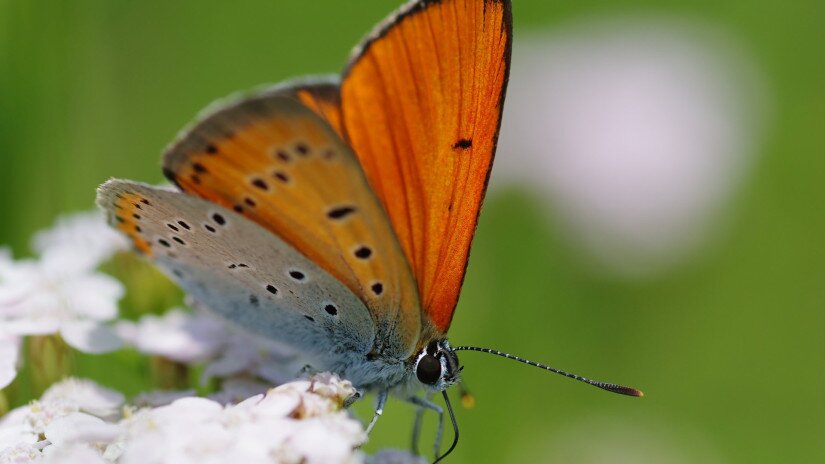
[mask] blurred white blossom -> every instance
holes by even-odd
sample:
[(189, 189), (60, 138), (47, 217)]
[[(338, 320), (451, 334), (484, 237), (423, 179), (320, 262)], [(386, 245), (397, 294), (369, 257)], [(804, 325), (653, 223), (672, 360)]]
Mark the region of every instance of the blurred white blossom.
[(22, 459), (21, 456), (30, 456), (37, 457), (44, 444), (39, 442), (39, 434), (32, 429), (27, 423), (27, 419), (29, 412), (28, 407), (20, 407), (9, 412), (0, 418), (0, 463), (9, 462), (29, 462)]
[(209, 395), (209, 398), (221, 404), (236, 404), (247, 398), (264, 393), (270, 389), (272, 385), (257, 379), (239, 376), (235, 376), (222, 381), (221, 386), (219, 391)]
[(0, 436), (0, 464), (24, 464), (28, 463), (41, 462), (42, 456), (41, 450), (34, 444), (21, 443), (5, 446), (2, 441), (2, 436)]
[[(296, 378), (302, 366), (295, 352), (281, 345), (248, 333), (201, 309), (190, 312), (175, 308), (160, 316), (146, 315), (136, 322), (119, 320), (115, 328), (124, 341), (142, 353), (164, 357), (182, 363), (205, 363), (201, 380), (204, 384), (211, 378), (239, 378), (237, 382), (224, 383), (222, 399), (237, 398), (241, 399), (263, 392), (273, 384), (279, 384)], [(266, 382), (254, 381), (260, 379)]]
[(13, 381), (16, 376), (20, 345), (20, 338), (11, 334), (7, 334), (0, 330), (0, 389), (6, 387)]
[(118, 311), (117, 301), (125, 294), (122, 284), (111, 276), (95, 271), (100, 262), (121, 246), (120, 240), (115, 240), (92, 216), (82, 215), (75, 219), (68, 217), (60, 220), (54, 229), (40, 233), (35, 241), (35, 247), (40, 254), (38, 259), (13, 260), (7, 251), (0, 254), (0, 323), (6, 333), (18, 335), (42, 335), (59, 333), (68, 345), (85, 352), (98, 353), (114, 350), (122, 346), (119, 337), (104, 323), (117, 317)]
[(41, 462), (44, 464), (110, 464), (110, 462), (103, 458), (100, 452), (92, 446), (83, 444), (71, 444), (57, 448), (58, 447), (48, 447), (43, 451), (44, 458)]
[(97, 210), (59, 216), (53, 228), (37, 232), (32, 241), (32, 247), (34, 251), (42, 255), (58, 249), (66, 249), (80, 251), (82, 255), (77, 258), (87, 261), (92, 268), (111, 257), (114, 253), (127, 250), (129, 246), (128, 239), (122, 234), (117, 232), (107, 224), (103, 212)]
[(304, 366), (299, 355), (292, 349), (278, 343), (258, 337), (228, 324), (223, 347), (217, 354), (206, 366), (203, 372), (203, 382), (213, 377), (252, 376), (259, 378), (273, 384), (279, 384), (295, 379)]
[(569, 235), (596, 263), (625, 275), (645, 275), (674, 263), (704, 241), (750, 164), (757, 147), (764, 97), (754, 64), (726, 37), (709, 28), (660, 18), (633, 20), (601, 20), (558, 28), (553, 35), (520, 37), (513, 49), (513, 61), (493, 185), (525, 182), (546, 195)]
[(116, 416), (125, 400), (122, 394), (114, 390), (103, 387), (90, 380), (70, 378), (52, 386), (44, 392), (39, 402), (43, 409), (51, 409), (57, 407), (67, 408), (71, 412), (84, 412), (105, 419)]
[(142, 353), (160, 356), (183, 363), (192, 363), (205, 361), (216, 354), (222, 345), (225, 338), (225, 327), (219, 320), (205, 315), (191, 313), (178, 308), (174, 308), (159, 316), (151, 314), (143, 316), (137, 322), (127, 321), (119, 321), (116, 325), (116, 330), (124, 341)]

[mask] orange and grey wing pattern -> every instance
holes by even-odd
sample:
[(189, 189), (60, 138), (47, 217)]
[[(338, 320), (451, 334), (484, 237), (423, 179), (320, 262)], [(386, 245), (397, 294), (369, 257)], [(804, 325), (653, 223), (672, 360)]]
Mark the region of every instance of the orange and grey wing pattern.
[(359, 158), (369, 181), (385, 206), (417, 280), (422, 306), (436, 327), (443, 332), (448, 328), (456, 305), (495, 150), (508, 73), (512, 35), (510, 2), (506, 0), (419, 0), (407, 4), (383, 24), (356, 50), (341, 83), (341, 102), (344, 133)]
[(160, 188), (124, 180), (110, 180), (98, 189), (98, 205), (107, 212), (111, 223), (127, 234), (163, 271), (197, 301), (212, 311), (257, 334), (289, 344), (318, 361), (318, 368), (346, 364), (348, 356), (340, 351), (341, 347), (365, 357), (371, 350), (376, 336), (374, 322), (365, 304), (344, 285), (268, 230), (218, 205), (170, 188)]
[[(335, 105), (324, 106), (331, 99), (318, 97), (321, 92), (290, 93), (280, 89), (263, 93), (221, 107), (199, 121), (167, 149), (164, 158), (164, 174), (184, 191), (231, 209), (271, 231), (340, 281), (364, 301), (376, 322), (377, 339), (387, 344), (377, 348), (388, 357), (405, 358), (415, 346), (421, 326), (421, 314), (414, 278), (382, 206), (370, 188), (355, 156), (328, 121), (318, 115), (334, 114)], [(299, 101), (316, 103), (314, 110)]]

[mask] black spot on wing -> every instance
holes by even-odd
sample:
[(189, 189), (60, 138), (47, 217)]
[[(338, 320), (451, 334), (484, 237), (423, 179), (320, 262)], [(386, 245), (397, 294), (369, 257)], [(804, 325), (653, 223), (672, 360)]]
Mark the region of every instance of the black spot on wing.
[(295, 150), (302, 156), (307, 156), (310, 152), (309, 148), (306, 144), (302, 143), (298, 143), (297, 145), (296, 143)]
[(338, 311), (338, 309), (334, 304), (328, 303), (324, 305), (324, 310), (330, 315), (337, 315)]
[(283, 183), (287, 183), (289, 182), (289, 178), (287, 174), (281, 171), (277, 171), (273, 174), (275, 178), (276, 178)]
[(343, 206), (337, 207), (332, 209), (328, 211), (327, 216), (331, 219), (339, 220), (344, 218), (354, 213), (356, 210), (354, 206)]
[(256, 178), (251, 181), (252, 185), (261, 190), (266, 191), (270, 188), (269, 187), (268, 184), (262, 179), (260, 178)]
[(459, 149), (463, 150), (472, 147), (472, 139), (468, 139), (462, 138), (454, 143), (452, 147), (454, 149)]
[(289, 162), (291, 159), (290, 155), (285, 151), (281, 149), (277, 149), (274, 156), (284, 162)]
[(362, 259), (367, 259), (372, 255), (372, 251), (369, 247), (365, 246), (359, 246), (354, 252), (354, 254), (357, 258)]
[(376, 296), (382, 295), (383, 291), (383, 285), (381, 282), (377, 282), (373, 284), (372, 283), (371, 289)]

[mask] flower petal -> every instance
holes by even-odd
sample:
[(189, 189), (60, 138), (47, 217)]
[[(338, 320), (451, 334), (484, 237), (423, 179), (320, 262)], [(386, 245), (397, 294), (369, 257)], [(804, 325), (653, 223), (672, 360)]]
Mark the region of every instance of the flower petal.
[(51, 443), (58, 446), (67, 444), (78, 443), (107, 443), (112, 441), (118, 436), (119, 428), (113, 424), (108, 424), (99, 418), (85, 413), (76, 412), (54, 420), (45, 429), (45, 436)]
[(109, 352), (118, 349), (122, 346), (123, 342), (114, 330), (109, 327), (93, 321), (84, 320), (86, 321), (78, 321), (64, 322), (60, 329), (60, 333), (67, 344), (83, 352), (95, 354)]

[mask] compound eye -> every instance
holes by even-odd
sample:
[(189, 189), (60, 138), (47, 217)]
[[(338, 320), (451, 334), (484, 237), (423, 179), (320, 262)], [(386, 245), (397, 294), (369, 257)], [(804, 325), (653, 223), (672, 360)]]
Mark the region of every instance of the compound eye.
[(428, 385), (435, 385), (441, 376), (441, 364), (438, 359), (434, 356), (427, 354), (422, 357), (419, 361), (416, 370), (416, 375), (419, 381)]

